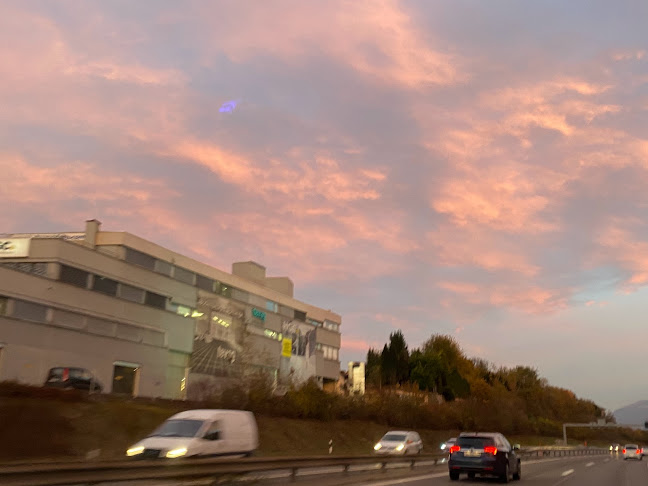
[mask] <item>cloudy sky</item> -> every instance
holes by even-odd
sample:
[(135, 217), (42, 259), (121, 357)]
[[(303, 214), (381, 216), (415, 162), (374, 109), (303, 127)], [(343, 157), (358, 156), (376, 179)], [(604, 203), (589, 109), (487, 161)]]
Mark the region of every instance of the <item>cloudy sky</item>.
[[(85, 219), (100, 218), (105, 230), (129, 231), (227, 270), (233, 261), (252, 259), (266, 265), (270, 274), (292, 276), (298, 298), (343, 314), (343, 361), (364, 358), (368, 346), (382, 347), (390, 332), (401, 328), (412, 348), (434, 333), (454, 334), (468, 353), (506, 365), (533, 365), (554, 384), (566, 387), (611, 409), (647, 397), (648, 223), (648, 2), (633, 1), (321, 0), (109, 1), (103, 2), (14, 0), (0, 3), (0, 162), (1, 232), (81, 230)], [(230, 99), (239, 101), (234, 113), (219, 113), (219, 107)]]

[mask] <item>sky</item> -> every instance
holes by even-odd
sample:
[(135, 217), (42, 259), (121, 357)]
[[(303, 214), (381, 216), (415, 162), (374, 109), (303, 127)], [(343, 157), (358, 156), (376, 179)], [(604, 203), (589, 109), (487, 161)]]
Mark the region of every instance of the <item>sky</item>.
[[(455, 336), (467, 354), (508, 366), (520, 364), (536, 367), (547, 380), (611, 409), (648, 397), (646, 364), (648, 284), (648, 38), (648, 3), (639, 1), (316, 0), (110, 1), (106, 2), (11, 0), (0, 2), (0, 187), (2, 232), (80, 231), (86, 219), (98, 218), (106, 231), (128, 231), (228, 271), (234, 261), (253, 260), (265, 265), (270, 275), (291, 276), (299, 299), (342, 314), (342, 362), (363, 359), (369, 346), (382, 348), (390, 333), (400, 329), (413, 349), (437, 332)], [(233, 113), (221, 113), (218, 108), (230, 100), (238, 101)]]

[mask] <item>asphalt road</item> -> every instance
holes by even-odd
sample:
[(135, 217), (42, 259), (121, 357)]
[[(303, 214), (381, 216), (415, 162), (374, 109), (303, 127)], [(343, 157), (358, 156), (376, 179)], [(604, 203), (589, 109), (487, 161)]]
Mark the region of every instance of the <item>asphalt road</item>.
[[(530, 461), (523, 463), (523, 473), (521, 481), (512, 481), (511, 484), (542, 486), (643, 486), (648, 485), (648, 459), (641, 461), (631, 460), (625, 461), (618, 457), (609, 455), (569, 459)], [(463, 474), (460, 481), (449, 481), (447, 470), (424, 475), (412, 474), (411, 477), (381, 481), (374, 481), (362, 482), (357, 486), (429, 486), (454, 484), (459, 485), (477, 484), (482, 485), (498, 483), (496, 479), (478, 478), (470, 481)]]

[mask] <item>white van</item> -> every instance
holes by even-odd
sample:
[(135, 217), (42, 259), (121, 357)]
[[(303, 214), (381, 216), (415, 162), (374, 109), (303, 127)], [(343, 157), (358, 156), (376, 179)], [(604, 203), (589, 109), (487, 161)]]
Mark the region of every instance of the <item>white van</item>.
[(185, 411), (172, 416), (150, 435), (127, 450), (127, 456), (140, 459), (169, 458), (208, 456), (249, 456), (258, 448), (258, 431), (254, 416), (251, 412), (232, 410), (216, 410), (204, 409)]

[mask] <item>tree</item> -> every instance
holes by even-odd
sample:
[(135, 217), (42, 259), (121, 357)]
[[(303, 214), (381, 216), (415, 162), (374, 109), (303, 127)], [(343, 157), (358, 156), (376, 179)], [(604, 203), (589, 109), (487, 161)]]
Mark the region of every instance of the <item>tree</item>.
[(372, 348), (368, 350), (367, 357), (365, 372), (365, 376), (367, 384), (372, 385), (378, 387), (381, 385), (382, 378), (381, 377), (381, 354), (377, 351)]

